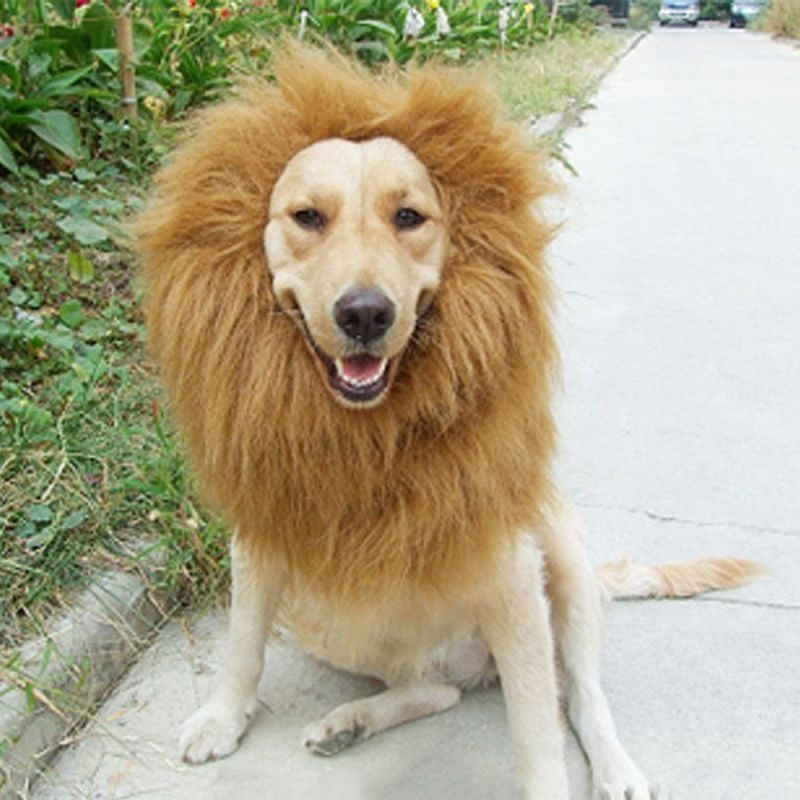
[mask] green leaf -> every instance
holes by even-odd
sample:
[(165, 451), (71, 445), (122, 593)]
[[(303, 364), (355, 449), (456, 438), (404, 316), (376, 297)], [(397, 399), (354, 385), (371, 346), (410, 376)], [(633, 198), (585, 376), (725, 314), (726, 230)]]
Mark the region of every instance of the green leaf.
[(84, 383), (93, 382), (98, 380), (108, 373), (108, 365), (101, 357), (97, 356), (83, 357), (80, 356), (75, 358), (72, 368), (80, 380)]
[(35, 80), (41, 76), (46, 74), (52, 61), (52, 57), (49, 53), (43, 52), (37, 52), (30, 55), (28, 59), (28, 76), (31, 80)]
[(136, 84), (139, 95), (152, 95), (166, 101), (169, 101), (169, 93), (161, 84), (154, 80), (147, 78), (137, 76)]
[(26, 516), (30, 521), (38, 523), (46, 523), (51, 521), (53, 517), (53, 511), (49, 506), (42, 504), (33, 504), (26, 510)]
[(153, 36), (149, 30), (140, 24), (134, 24), (134, 59), (137, 64), (140, 63), (149, 50), (153, 43)]
[(184, 111), (189, 104), (194, 94), (192, 90), (188, 89), (179, 89), (175, 96), (174, 104), (174, 109), (176, 113), (180, 113)]
[(51, 3), (57, 13), (65, 23), (72, 23), (75, 7), (75, 0), (51, 0)]
[(81, 338), (87, 341), (94, 342), (99, 341), (115, 333), (110, 327), (107, 321), (101, 319), (89, 318), (81, 327)]
[(60, 528), (64, 531), (68, 531), (77, 527), (87, 519), (88, 513), (86, 510), (82, 509), (69, 514), (61, 521)]
[(73, 216), (80, 216), (86, 214), (87, 206), (82, 197), (77, 194), (57, 198), (52, 201), (54, 206), (66, 212)]
[(50, 543), (54, 537), (55, 531), (50, 525), (42, 528), (33, 535), (27, 538), (26, 543), (29, 548), (39, 548), (44, 547)]
[(95, 272), (94, 266), (92, 261), (79, 252), (72, 251), (67, 254), (67, 259), (69, 274), (72, 279), (85, 284), (94, 278)]
[(94, 2), (86, 11), (81, 22), (80, 29), (89, 35), (92, 49), (105, 48), (112, 48), (115, 44), (114, 21), (115, 16), (112, 10), (103, 2)]
[(80, 139), (77, 122), (69, 113), (59, 110), (51, 110), (47, 111), (33, 110), (28, 115), (36, 121), (30, 126), (31, 130), (42, 140), (69, 158), (80, 159), (82, 155), (80, 149)]
[(33, 403), (28, 402), (24, 403), (21, 401), (16, 413), (34, 432), (42, 432), (52, 427), (53, 421), (52, 414), (48, 411)]
[(93, 64), (85, 67), (61, 73), (55, 76), (41, 87), (41, 94), (49, 96), (57, 96), (65, 94), (68, 89), (82, 78), (88, 74), (94, 69)]
[(4, 139), (0, 137), (0, 165), (15, 175), (19, 175), (19, 168), (15, 158), (11, 150), (6, 143)]
[(57, 222), (57, 226), (63, 231), (71, 235), (81, 244), (89, 246), (99, 244), (109, 239), (109, 233), (104, 227), (86, 217), (71, 215)]
[(93, 180), (97, 177), (97, 173), (91, 170), (87, 169), (83, 167), (77, 167), (74, 172), (74, 176), (77, 180), (81, 182)]
[(71, 299), (62, 303), (59, 309), (59, 317), (69, 328), (77, 328), (84, 320), (85, 316), (80, 302), (75, 299)]
[(16, 287), (8, 294), (8, 300), (15, 306), (21, 306), (25, 305), (28, 299), (28, 293), (20, 287)]
[(28, 520), (17, 525), (14, 530), (16, 536), (22, 539), (28, 539), (36, 533), (38, 529), (36, 525)]
[(117, 49), (113, 48), (97, 48), (92, 51), (95, 56), (112, 71), (116, 73), (119, 69), (119, 53)]
[(380, 20), (374, 19), (360, 19), (357, 24), (384, 32), (393, 37), (397, 37), (397, 31), (395, 27), (390, 24)]

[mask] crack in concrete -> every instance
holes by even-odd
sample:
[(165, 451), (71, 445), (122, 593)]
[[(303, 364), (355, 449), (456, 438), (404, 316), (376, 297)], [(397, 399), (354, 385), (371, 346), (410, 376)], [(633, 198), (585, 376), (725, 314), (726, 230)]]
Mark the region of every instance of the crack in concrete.
[(658, 522), (690, 525), (696, 527), (707, 527), (728, 528), (750, 532), (793, 537), (800, 537), (800, 530), (782, 528), (745, 523), (725, 522), (702, 520), (693, 520), (681, 517), (633, 507), (596, 504), (588, 503), (576, 503), (579, 508), (622, 512), (641, 515)]
[(794, 611), (800, 611), (800, 606), (786, 603), (778, 603), (766, 601), (758, 601), (743, 599), (702, 596), (693, 599), (698, 602), (734, 605), (742, 605), (770, 609)]

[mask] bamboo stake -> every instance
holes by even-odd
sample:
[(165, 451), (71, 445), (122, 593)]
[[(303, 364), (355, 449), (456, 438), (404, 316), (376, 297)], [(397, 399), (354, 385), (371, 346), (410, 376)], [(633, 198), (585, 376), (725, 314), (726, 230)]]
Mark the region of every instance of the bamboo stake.
[(126, 4), (115, 20), (115, 34), (117, 47), (119, 55), (119, 66), (122, 79), (122, 97), (121, 101), (123, 114), (127, 119), (137, 119), (137, 105), (135, 79), (133, 28), (131, 14), (131, 4)]
[(553, 38), (556, 19), (559, 9), (560, 4), (559, 0), (552, 0), (552, 6), (550, 15), (549, 19), (549, 23), (547, 37), (548, 42)]

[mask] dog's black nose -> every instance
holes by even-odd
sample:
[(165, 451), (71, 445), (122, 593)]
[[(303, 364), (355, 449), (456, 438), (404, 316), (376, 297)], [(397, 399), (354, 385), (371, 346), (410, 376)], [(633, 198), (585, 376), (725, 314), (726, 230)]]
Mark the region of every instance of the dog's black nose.
[(350, 291), (337, 300), (334, 306), (334, 317), (337, 324), (348, 336), (364, 344), (368, 344), (382, 337), (395, 321), (395, 305), (383, 292), (375, 288), (365, 288)]

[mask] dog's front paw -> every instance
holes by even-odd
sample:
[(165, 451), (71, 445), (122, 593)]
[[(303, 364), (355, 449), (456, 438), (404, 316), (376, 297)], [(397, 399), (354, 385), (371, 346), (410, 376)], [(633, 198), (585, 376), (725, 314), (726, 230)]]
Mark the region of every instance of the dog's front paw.
[(366, 723), (356, 713), (343, 713), (334, 711), (322, 720), (307, 727), (304, 733), (303, 743), (306, 749), (318, 755), (332, 756), (369, 735)]
[(181, 758), (188, 763), (197, 764), (227, 756), (238, 747), (239, 741), (249, 722), (249, 715), (243, 711), (212, 699), (185, 721), (181, 728), (179, 742)]
[(595, 778), (594, 800), (666, 800), (667, 794), (658, 787), (649, 782), (633, 762), (628, 761), (619, 765), (614, 769), (606, 770)]

